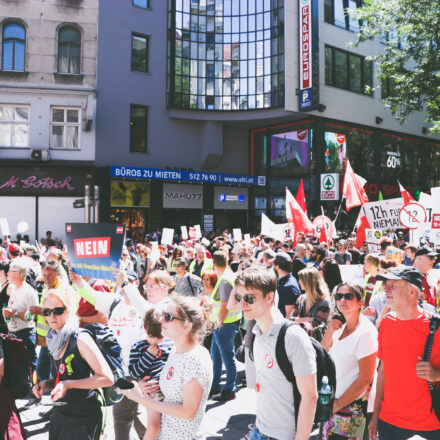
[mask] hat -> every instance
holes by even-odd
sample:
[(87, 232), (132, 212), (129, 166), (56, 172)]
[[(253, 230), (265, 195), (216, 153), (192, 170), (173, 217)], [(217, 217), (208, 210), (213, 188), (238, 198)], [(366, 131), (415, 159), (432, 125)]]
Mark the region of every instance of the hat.
[(137, 281), (139, 280), (138, 276), (136, 272), (132, 270), (126, 270), (127, 277), (129, 281)]
[(414, 285), (420, 289), (422, 289), (423, 284), (423, 276), (421, 272), (416, 268), (412, 267), (400, 266), (402, 267), (397, 267), (392, 269), (388, 272), (384, 274), (377, 275), (376, 280), (404, 280)]
[(343, 239), (342, 239), (338, 241), (337, 245), (340, 245), (347, 246), (347, 241)]
[(438, 254), (431, 249), (426, 247), (421, 247), (423, 248), (418, 249), (415, 254), (415, 257), (423, 255), (425, 255), (429, 257), (437, 257)]
[(280, 266), (281, 270), (282, 269), (291, 263), (292, 259), (291, 258), (287, 253), (283, 252), (278, 252), (275, 257), (274, 264)]
[(13, 244), (10, 244), (9, 249), (8, 247), (9, 253), (16, 255), (15, 254), (21, 253), (21, 249), (19, 245), (15, 243), (11, 243)]

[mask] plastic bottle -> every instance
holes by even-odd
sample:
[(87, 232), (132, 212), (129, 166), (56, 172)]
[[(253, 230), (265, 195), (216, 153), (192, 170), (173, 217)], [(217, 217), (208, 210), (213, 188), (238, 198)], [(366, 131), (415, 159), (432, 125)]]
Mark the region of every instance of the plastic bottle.
[(331, 402), (332, 393), (332, 389), (328, 382), (328, 378), (327, 376), (323, 376), (322, 380), (322, 384), (320, 389), (318, 393), (319, 394), (319, 398), (321, 405), (326, 406), (330, 404)]

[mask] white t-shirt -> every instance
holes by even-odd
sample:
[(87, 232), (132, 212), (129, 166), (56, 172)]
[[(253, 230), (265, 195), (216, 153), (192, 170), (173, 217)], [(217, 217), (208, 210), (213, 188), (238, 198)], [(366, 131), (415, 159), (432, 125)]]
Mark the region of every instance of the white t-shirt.
[(194, 419), (190, 420), (179, 418), (164, 414), (162, 414), (161, 427), (158, 440), (194, 440), (205, 439), (205, 435), (202, 431), (201, 427), (206, 408), (206, 404), (211, 387), (213, 378), (213, 369), (211, 357), (207, 349), (197, 344), (193, 349), (184, 353), (175, 353), (175, 348), (173, 348), (162, 370), (159, 383), (161, 391), (164, 395), (164, 402), (177, 403), (183, 403), (183, 387), (193, 379), (197, 380), (203, 389), (202, 399), (199, 407)]
[[(24, 282), (22, 286), (17, 289), (13, 289), (8, 304), (8, 308), (11, 308), (20, 312), (27, 312), (30, 306), (39, 306), (38, 294), (28, 283)], [(10, 319), (8, 323), (8, 327), (9, 331), (13, 332), (29, 328), (35, 327), (35, 323), (33, 320), (25, 321), (17, 317), (16, 319), (15, 317)]]
[[(378, 351), (378, 333), (376, 327), (372, 324), (370, 320), (361, 314), (359, 318), (360, 323), (356, 330), (348, 336), (341, 340), (339, 339), (345, 328), (345, 324), (333, 334), (333, 344), (329, 351), (335, 363), (337, 384), (335, 396), (338, 400), (359, 376), (359, 360)], [(355, 400), (359, 399), (364, 394), (360, 394)]]

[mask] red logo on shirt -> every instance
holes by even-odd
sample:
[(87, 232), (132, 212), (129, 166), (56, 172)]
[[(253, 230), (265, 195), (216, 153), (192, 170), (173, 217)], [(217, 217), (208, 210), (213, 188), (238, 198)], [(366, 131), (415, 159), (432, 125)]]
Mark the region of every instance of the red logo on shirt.
[(274, 363), (272, 358), (268, 353), (267, 355), (266, 353), (265, 358), (266, 367), (270, 369), (271, 368), (272, 368)]
[(60, 375), (63, 375), (65, 371), (65, 364), (63, 363), (62, 362), (59, 366), (59, 371)]
[(170, 367), (167, 373), (167, 380), (171, 380), (174, 375), (174, 367)]

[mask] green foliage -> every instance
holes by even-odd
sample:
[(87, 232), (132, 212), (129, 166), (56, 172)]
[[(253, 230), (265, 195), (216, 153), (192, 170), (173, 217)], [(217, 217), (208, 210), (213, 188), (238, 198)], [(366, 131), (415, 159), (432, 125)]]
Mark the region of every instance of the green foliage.
[(402, 123), (413, 110), (426, 111), (427, 121), (433, 124), (431, 131), (440, 133), (440, 0), (365, 0), (363, 8), (349, 12), (361, 20), (360, 33), (356, 35), (356, 45), (378, 36), (384, 44), (382, 54), (372, 57), (375, 61), (376, 69), (376, 74), (382, 85), (386, 80), (391, 86), (392, 94), (384, 99), (385, 104), (389, 107), (396, 119)]

